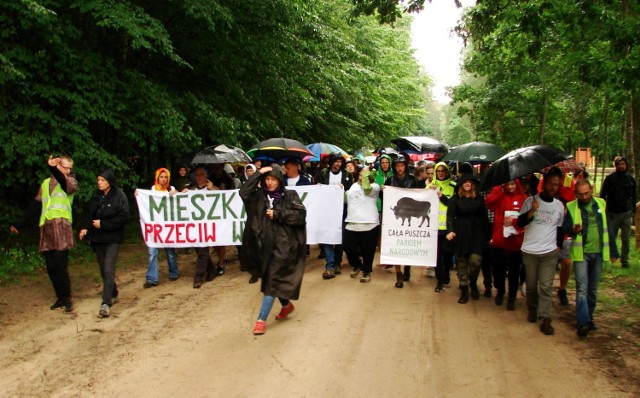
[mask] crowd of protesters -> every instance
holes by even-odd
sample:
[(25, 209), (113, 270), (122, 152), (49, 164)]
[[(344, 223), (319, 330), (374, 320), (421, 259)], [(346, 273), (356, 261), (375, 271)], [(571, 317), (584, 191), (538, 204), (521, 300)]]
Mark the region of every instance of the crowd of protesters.
[[(342, 245), (321, 244), (319, 258), (326, 260), (322, 279), (330, 280), (342, 273), (343, 251), (351, 268), (349, 275), (363, 283), (371, 282), (375, 254), (380, 248), (381, 212), (385, 186), (412, 189), (433, 189), (439, 200), (436, 262), (426, 275), (435, 277), (435, 292), (440, 293), (451, 286), (450, 270), (457, 270), (459, 304), (481, 299), (477, 281), (482, 273), (485, 297), (492, 297), (495, 288), (494, 304), (501, 306), (507, 297), (506, 310), (515, 311), (518, 292), (526, 296), (527, 321), (538, 324), (542, 333), (553, 335), (552, 316), (553, 285), (556, 269), (560, 266), (560, 287), (557, 292), (560, 304), (568, 305), (566, 287), (572, 267), (576, 283), (576, 331), (582, 338), (597, 328), (593, 318), (597, 300), (597, 291), (604, 262), (621, 259), (622, 267), (629, 267), (629, 244), (631, 224), (636, 202), (636, 181), (628, 172), (628, 161), (619, 155), (614, 161), (615, 171), (604, 180), (599, 198), (594, 196), (594, 189), (585, 170), (570, 175), (557, 167), (551, 167), (540, 181), (533, 173), (481, 192), (480, 180), (486, 167), (421, 161), (411, 164), (408, 154), (380, 155), (373, 164), (367, 164), (363, 157), (345, 158), (341, 153), (332, 153), (308, 169), (292, 158), (280, 165), (263, 166), (259, 160), (235, 169), (232, 165), (196, 166), (194, 170), (182, 164), (172, 182), (170, 170), (162, 167), (156, 171), (151, 189), (169, 195), (190, 190), (219, 190), (238, 189), (247, 212), (242, 245), (238, 248), (241, 270), (250, 273), (249, 283), (259, 282), (264, 296), (253, 334), (265, 334), (267, 317), (276, 297), (283, 306), (276, 320), (286, 319), (294, 309), (292, 301), (298, 299), (304, 271), (304, 257), (309, 254), (305, 232), (306, 209), (295, 192), (284, 187), (317, 184), (334, 185), (345, 191)], [(63, 156), (47, 160), (51, 176), (43, 181), (36, 199), (40, 213), (40, 245), (57, 298), (51, 309), (64, 308), (68, 313), (74, 310), (68, 268), (68, 250), (75, 246), (71, 225), (71, 206), (78, 186), (72, 172), (73, 159)], [(129, 217), (129, 204), (112, 171), (107, 170), (97, 175), (97, 189), (88, 204), (78, 237), (88, 242), (95, 252), (103, 282), (103, 290), (99, 316), (108, 317), (118, 297), (115, 273), (118, 252)], [(219, 261), (214, 264), (208, 247), (195, 248), (194, 288), (225, 274), (226, 247), (214, 246)], [(149, 248), (148, 266), (144, 289), (159, 285), (158, 248)], [(411, 267), (400, 264), (377, 265), (386, 269), (395, 268), (395, 288), (402, 288), (411, 278)], [(180, 278), (176, 249), (166, 248), (165, 252), (170, 282)], [(622, 251), (619, 256), (615, 240), (621, 230)], [(25, 217), (10, 228), (14, 234), (25, 222)]]

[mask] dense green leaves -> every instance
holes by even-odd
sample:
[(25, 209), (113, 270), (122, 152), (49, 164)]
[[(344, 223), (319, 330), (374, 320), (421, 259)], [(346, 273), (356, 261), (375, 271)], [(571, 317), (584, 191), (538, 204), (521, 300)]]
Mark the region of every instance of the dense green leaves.
[(32, 197), (39, 181), (45, 176), (47, 155), (70, 154), (75, 160), (75, 170), (81, 183), (79, 204), (94, 190), (96, 173), (107, 168), (114, 169), (125, 187), (150, 184), (156, 166), (172, 166), (192, 152), (217, 142), (246, 147), (271, 136), (289, 136), (306, 142), (327, 141), (347, 147), (376, 146), (400, 134), (413, 134), (424, 122), (424, 93), (429, 82), (421, 73), (410, 49), (409, 21), (405, 19), (394, 27), (379, 24), (374, 17), (353, 18), (354, 6), (347, 0), (260, 0), (249, 2), (222, 0), (23, 0), (0, 3), (0, 138), (4, 144), (0, 165), (6, 176), (0, 181), (1, 203), (11, 213)]

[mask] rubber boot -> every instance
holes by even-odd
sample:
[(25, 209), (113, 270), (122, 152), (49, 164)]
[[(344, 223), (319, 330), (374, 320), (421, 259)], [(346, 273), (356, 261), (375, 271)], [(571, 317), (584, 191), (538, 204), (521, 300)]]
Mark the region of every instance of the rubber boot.
[(398, 288), (403, 288), (403, 273), (401, 272), (397, 272), (396, 274), (397, 280), (395, 284), (395, 287)]
[(409, 281), (411, 276), (411, 266), (404, 266), (404, 270), (403, 279), (405, 281)]
[(466, 304), (468, 302), (469, 298), (468, 289), (469, 291), (468, 286), (460, 286), (461, 294), (460, 299), (459, 297), (458, 303), (462, 304)]
[(480, 294), (479, 296), (479, 291), (476, 283), (475, 282), (471, 282), (470, 284), (471, 294), (471, 298), (474, 300), (479, 300)]

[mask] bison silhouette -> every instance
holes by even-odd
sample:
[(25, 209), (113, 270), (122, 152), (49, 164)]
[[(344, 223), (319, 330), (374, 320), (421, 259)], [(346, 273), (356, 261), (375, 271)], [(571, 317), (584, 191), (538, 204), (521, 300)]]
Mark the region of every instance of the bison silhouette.
[(391, 207), (391, 209), (394, 213), (396, 219), (402, 218), (402, 227), (406, 219), (410, 227), (411, 217), (422, 218), (422, 221), (418, 227), (422, 227), (423, 223), (427, 220), (427, 228), (430, 224), (430, 219), (431, 203), (429, 202), (418, 201), (411, 198), (406, 197), (398, 200), (395, 207)]

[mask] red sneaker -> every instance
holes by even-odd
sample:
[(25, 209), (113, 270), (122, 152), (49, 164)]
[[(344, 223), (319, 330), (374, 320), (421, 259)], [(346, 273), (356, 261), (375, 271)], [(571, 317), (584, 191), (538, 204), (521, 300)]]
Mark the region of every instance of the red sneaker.
[(275, 318), (277, 320), (282, 320), (287, 318), (289, 314), (293, 312), (295, 309), (294, 305), (290, 302), (285, 306), (283, 306), (280, 312)]
[(264, 321), (258, 320), (255, 325), (253, 330), (253, 334), (256, 335), (260, 335), (265, 334), (266, 330), (266, 325)]

